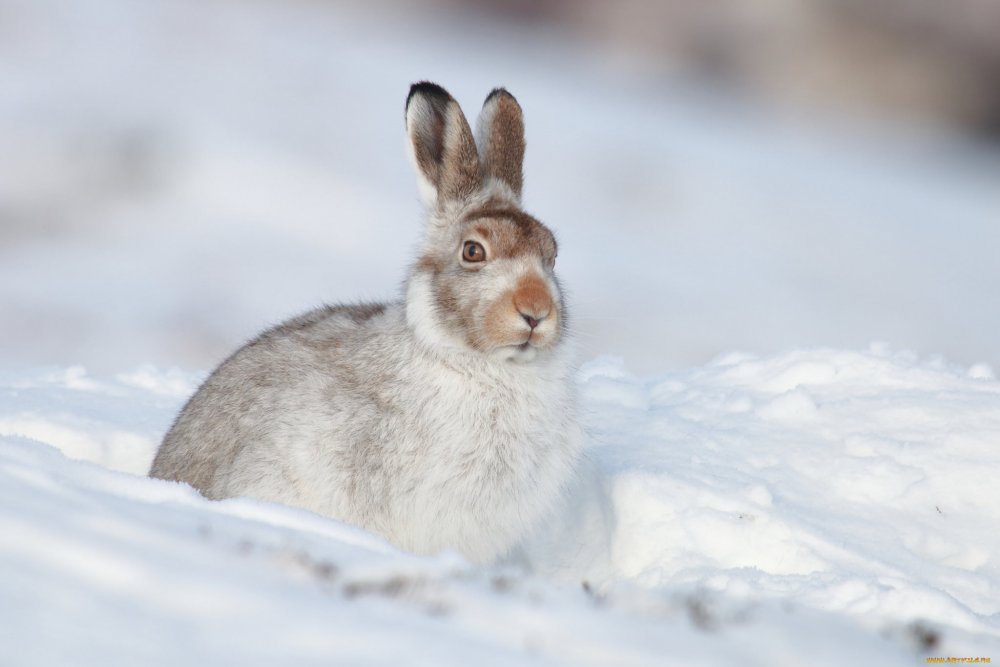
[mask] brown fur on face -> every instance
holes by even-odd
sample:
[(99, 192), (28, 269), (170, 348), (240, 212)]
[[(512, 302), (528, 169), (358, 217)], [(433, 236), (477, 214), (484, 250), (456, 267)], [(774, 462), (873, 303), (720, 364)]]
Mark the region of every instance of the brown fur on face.
[(541, 256), (544, 264), (551, 265), (554, 261), (558, 249), (554, 236), (543, 224), (529, 214), (512, 207), (493, 206), (475, 210), (464, 217), (465, 229), (476, 232), (489, 242), (494, 257), (517, 257), (526, 255), (537, 254)]
[(543, 320), (551, 314), (553, 306), (552, 300), (547, 286), (538, 274), (530, 274), (520, 278), (512, 296), (512, 304), (519, 314), (532, 317), (537, 320)]
[[(503, 206), (490, 205), (464, 215), (458, 224), (438, 229), (442, 237), (432, 244), (438, 251), (424, 256), (417, 264), (417, 269), (430, 274), (436, 312), (445, 327), (472, 348), (486, 352), (502, 347), (526, 345), (540, 350), (556, 344), (562, 334), (561, 299), (555, 279), (551, 272), (556, 252), (556, 243), (550, 231), (533, 217), (509, 205)], [(466, 262), (461, 259), (462, 245), (470, 240), (482, 243), (486, 251), (485, 262)], [(528, 322), (528, 318), (538, 321), (533, 328)]]
[(506, 295), (490, 305), (487, 309), (476, 339), (476, 347), (484, 351), (506, 346), (523, 344), (528, 341), (530, 331), (525, 323), (512, 312), (512, 305), (510, 299)]
[[(491, 305), (487, 311), (482, 328), (482, 334), (486, 349), (497, 347), (528, 344), (537, 348), (547, 348), (557, 340), (561, 332), (561, 323), (558, 309), (547, 285), (539, 274), (529, 273), (520, 278), (513, 289), (506, 292)], [(527, 323), (524, 316), (531, 316), (539, 322), (533, 330)]]

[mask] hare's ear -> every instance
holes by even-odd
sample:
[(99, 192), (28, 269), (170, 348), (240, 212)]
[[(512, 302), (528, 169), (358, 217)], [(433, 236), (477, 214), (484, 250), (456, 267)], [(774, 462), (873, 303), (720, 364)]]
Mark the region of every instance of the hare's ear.
[(522, 172), (525, 149), (524, 125), (521, 107), (513, 96), (503, 88), (496, 88), (487, 97), (477, 123), (476, 137), (485, 175), (501, 182), (508, 186), (516, 198), (520, 201), (523, 179)]
[(479, 159), (470, 127), (457, 102), (441, 87), (428, 81), (412, 84), (406, 104), (406, 124), (411, 156), (418, 172), (421, 193), (426, 206), (439, 207), (450, 201), (462, 200), (474, 194), (481, 186)]

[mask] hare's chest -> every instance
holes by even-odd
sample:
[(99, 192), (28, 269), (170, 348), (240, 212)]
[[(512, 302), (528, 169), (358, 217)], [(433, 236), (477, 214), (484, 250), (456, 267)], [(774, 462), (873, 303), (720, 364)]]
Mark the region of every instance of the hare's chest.
[(444, 548), (457, 548), (476, 560), (485, 562), (508, 549), (535, 524), (553, 502), (571, 472), (575, 458), (575, 416), (568, 388), (553, 383), (531, 382), (511, 383), (495, 377), (486, 382), (443, 376), (413, 388), (406, 421), (388, 429), (393, 465), (378, 470), (392, 479), (390, 492), (381, 495), (386, 512), (382, 532), (407, 548), (426, 554)]
[(553, 384), (539, 382), (517, 383), (492, 378), (484, 381), (446, 381), (427, 389), (420, 409), (414, 414), (423, 432), (439, 445), (439, 454), (446, 456), (451, 453), (469, 458), (479, 453), (487, 463), (491, 455), (515, 458), (519, 452), (527, 456), (534, 449), (542, 448), (562, 431), (567, 399), (563, 390)]

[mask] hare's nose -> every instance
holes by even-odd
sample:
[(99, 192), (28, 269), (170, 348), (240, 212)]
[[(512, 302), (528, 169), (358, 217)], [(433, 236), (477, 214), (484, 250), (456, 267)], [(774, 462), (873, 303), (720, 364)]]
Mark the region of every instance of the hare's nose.
[(543, 280), (538, 275), (529, 275), (522, 278), (518, 283), (513, 295), (513, 307), (533, 331), (547, 317), (551, 314), (554, 306), (547, 287)]

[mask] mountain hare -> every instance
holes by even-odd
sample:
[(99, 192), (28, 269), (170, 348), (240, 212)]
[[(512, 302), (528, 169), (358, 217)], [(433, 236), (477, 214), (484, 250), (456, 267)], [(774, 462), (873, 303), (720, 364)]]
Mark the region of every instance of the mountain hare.
[(189, 483), (210, 499), (246, 496), (298, 506), (375, 531), (406, 550), (426, 554), (451, 548), (482, 564), (502, 558), (542, 523), (574, 474), (580, 441), (566, 334), (567, 314), (554, 269), (557, 247), (551, 231), (520, 208), (524, 135), (521, 107), (505, 89), (496, 89), (485, 99), (475, 139), (457, 102), (440, 86), (425, 82), (411, 86), (405, 114), (409, 145), (428, 213), (425, 242), (409, 273), (401, 302), (329, 306), (299, 316), (261, 334), (221, 364), (186, 404), (157, 452), (150, 476)]

